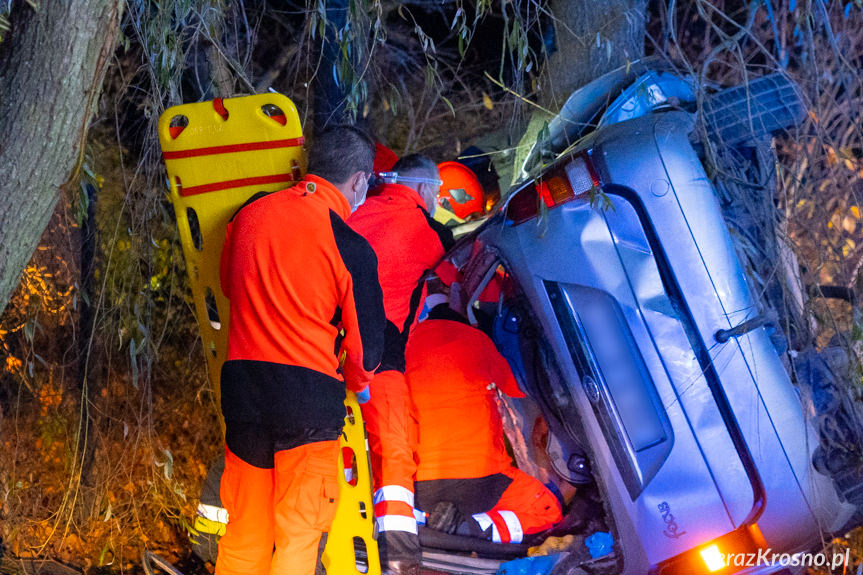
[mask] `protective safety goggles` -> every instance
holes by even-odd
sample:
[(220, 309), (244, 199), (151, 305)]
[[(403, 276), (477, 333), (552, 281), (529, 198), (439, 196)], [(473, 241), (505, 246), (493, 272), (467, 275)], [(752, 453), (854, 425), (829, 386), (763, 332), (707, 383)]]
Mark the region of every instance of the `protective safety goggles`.
[(396, 172), (379, 172), (374, 175), (385, 183), (419, 183), (417, 184), (425, 183), (434, 186), (441, 187), (444, 181), (438, 179), (407, 176), (403, 176)]

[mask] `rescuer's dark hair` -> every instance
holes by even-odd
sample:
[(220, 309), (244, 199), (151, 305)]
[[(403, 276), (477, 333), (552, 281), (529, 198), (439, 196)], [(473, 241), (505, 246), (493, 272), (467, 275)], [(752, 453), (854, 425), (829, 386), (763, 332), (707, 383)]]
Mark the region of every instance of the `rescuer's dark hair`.
[(364, 131), (356, 127), (348, 125), (337, 125), (329, 128), (314, 137), (309, 149), (308, 173), (321, 177), (334, 184), (343, 184), (350, 176), (359, 171), (366, 173), (372, 173), (375, 150), (374, 140)]
[(419, 177), (435, 177), (438, 172), (437, 164), (425, 155), (414, 153), (405, 156), (398, 160), (393, 167), (393, 171), (401, 175), (406, 176), (412, 175)]

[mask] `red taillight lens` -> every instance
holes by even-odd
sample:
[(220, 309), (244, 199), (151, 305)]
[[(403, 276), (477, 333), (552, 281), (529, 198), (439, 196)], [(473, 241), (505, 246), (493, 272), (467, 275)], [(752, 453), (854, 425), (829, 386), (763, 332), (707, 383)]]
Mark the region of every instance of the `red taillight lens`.
[(655, 575), (692, 575), (711, 574), (726, 575), (742, 570), (747, 562), (738, 560), (738, 556), (748, 560), (747, 554), (757, 554), (760, 549), (766, 548), (766, 543), (757, 525), (743, 527), (685, 552), (659, 564), (651, 573)]
[(507, 212), (507, 218), (517, 225), (538, 215), (538, 199), (535, 188), (532, 184), (515, 193), (517, 194), (509, 201), (506, 208)]
[(592, 191), (598, 188), (600, 183), (588, 155), (581, 155), (573, 158), (568, 163), (556, 167), (550, 170), (537, 179), (535, 183), (525, 187), (516, 194), (508, 204), (507, 211), (507, 217), (516, 225), (538, 216), (540, 198), (547, 208), (553, 208), (577, 198), (586, 196)]

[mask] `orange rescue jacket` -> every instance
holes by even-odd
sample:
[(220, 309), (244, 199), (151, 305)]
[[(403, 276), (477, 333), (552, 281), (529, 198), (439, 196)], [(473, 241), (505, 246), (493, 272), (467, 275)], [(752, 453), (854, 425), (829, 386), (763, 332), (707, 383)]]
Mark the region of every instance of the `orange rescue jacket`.
[[(345, 389), (362, 391), (379, 363), (383, 347), (384, 315), (375, 254), (366, 241), (343, 222), (351, 210), (344, 196), (325, 179), (310, 175), (291, 188), (260, 197), (241, 208), (228, 224), (220, 271), (222, 289), (231, 302), (227, 359), (222, 370), (222, 409), (226, 422), (271, 424), (283, 429), (339, 428), (343, 426)], [(336, 345), (340, 326), (346, 331), (340, 346), (348, 356), (340, 374)]]
[(424, 284), (421, 280), (425, 272), (434, 267), (453, 243), (450, 230), (430, 217), (419, 194), (410, 187), (397, 184), (385, 184), (378, 195), (369, 198), (348, 218), (348, 225), (368, 241), (378, 258), (378, 273), (383, 294), (387, 323), (386, 347), (379, 371), (393, 369), (404, 372), (404, 351), (408, 334), (415, 321), (424, 299)]
[(499, 354), (490, 338), (477, 329), (456, 321), (431, 319), (419, 323), (412, 333), (406, 352), (406, 377), (417, 422), (416, 450), (417, 464), (416, 480), (479, 478), (503, 472), (513, 465), (505, 448), (502, 422), (495, 400), (495, 386), (511, 397), (524, 397), (506, 360)]

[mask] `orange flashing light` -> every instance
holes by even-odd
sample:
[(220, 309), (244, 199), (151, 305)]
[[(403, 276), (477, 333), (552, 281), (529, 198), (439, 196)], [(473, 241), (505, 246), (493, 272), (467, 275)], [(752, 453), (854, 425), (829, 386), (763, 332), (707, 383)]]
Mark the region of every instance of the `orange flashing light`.
[(565, 174), (555, 174), (547, 178), (537, 184), (537, 192), (549, 209), (570, 200), (574, 198), (575, 195), (567, 179)]
[(767, 546), (763, 536), (757, 525), (745, 526), (696, 547), (659, 564), (651, 573), (655, 575), (691, 575), (708, 574), (729, 575), (743, 569), (733, 558), (741, 554), (756, 553)]
[(700, 554), (710, 572), (715, 572), (725, 568), (725, 561), (723, 556), (720, 552), (719, 548), (715, 543), (701, 550)]

